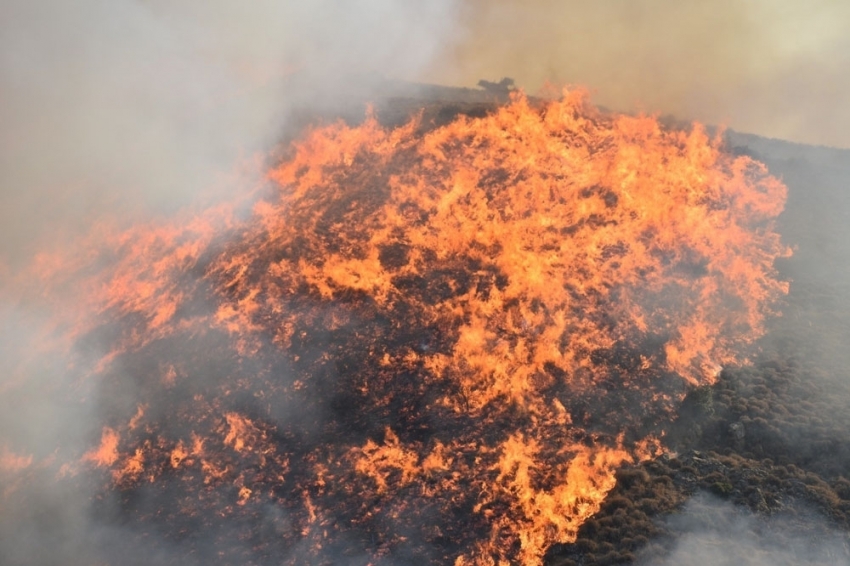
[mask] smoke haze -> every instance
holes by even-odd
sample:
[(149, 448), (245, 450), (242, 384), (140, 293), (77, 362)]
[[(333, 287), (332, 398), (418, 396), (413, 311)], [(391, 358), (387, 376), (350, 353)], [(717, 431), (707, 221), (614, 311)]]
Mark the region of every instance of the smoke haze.
[[(420, 3), (397, 0), (317, 0), (312, 2), (156, 0), (83, 0), (73, 3), (5, 0), (0, 9), (0, 283), (37, 250), (81, 231), (105, 211), (139, 217), (172, 212), (211, 190), (221, 196), (227, 189), (227, 176), (242, 158), (269, 149), (292, 119), (293, 111), (307, 103), (334, 103), (354, 94), (364, 99), (379, 77), (467, 86), (508, 76), (531, 93), (547, 82), (589, 85), (597, 102), (618, 109), (640, 108), (800, 142), (850, 147), (850, 3), (828, 0), (806, 2), (734, 1), (605, 0), (589, 3), (549, 0), (442, 0)], [(0, 293), (0, 456), (30, 452), (38, 459), (49, 457), (57, 445), (71, 453), (97, 444), (100, 420), (68, 398), (98, 398), (100, 384), (67, 377), (68, 359), (38, 356), (49, 315), (30, 305), (10, 305)], [(16, 499), (28, 505), (0, 513), (0, 561), (77, 564), (122, 558), (121, 533), (87, 522), (91, 504), (83, 477), (77, 493), (56, 493), (45, 470), (34, 471)], [(850, 253), (845, 232), (850, 206), (823, 205), (811, 214), (811, 223), (828, 244), (797, 255), (817, 262), (793, 264), (811, 274), (815, 264), (834, 266), (823, 278), (839, 279)], [(719, 563), (714, 542), (744, 528), (752, 530), (753, 519), (745, 518), (706, 537), (686, 527), (675, 557), (700, 556), (694, 564)], [(844, 151), (833, 169), (820, 168), (819, 186), (833, 194), (847, 187)], [(79, 376), (105, 352), (93, 350), (71, 354)], [(807, 185), (813, 177), (803, 175), (791, 191), (791, 203), (811, 203)], [(835, 351), (844, 352), (848, 328), (818, 333), (835, 337)], [(756, 551), (779, 564), (766, 542), (756, 538)], [(167, 561), (140, 550), (150, 564)], [(824, 224), (822, 210), (831, 210), (835, 217)], [(843, 294), (838, 313), (850, 312)], [(71, 391), (56, 383), (65, 379), (72, 381)], [(718, 516), (735, 515), (723, 505)], [(800, 165), (784, 160), (790, 173)], [(844, 380), (843, 368), (830, 376)], [(700, 511), (697, 501), (685, 513)]]
[(192, 200), (201, 189), (209, 189), (241, 157), (266, 148), (279, 136), (290, 110), (298, 101), (343, 98), (368, 86), (365, 76), (472, 86), (481, 78), (513, 77), (526, 90), (534, 92), (545, 82), (589, 85), (599, 103), (627, 111), (636, 108), (727, 125), (738, 130), (809, 143), (850, 147), (850, 111), (844, 103), (850, 96), (850, 4), (828, 0), (808, 2), (731, 1), (604, 0), (600, 2), (444, 0), (422, 3), (381, 0), (249, 3), (137, 0), (34, 3), (12, 0), (0, 6), (0, 125), (0, 258), (17, 263), (33, 251), (33, 240), (51, 238), (85, 224), (104, 209), (130, 211), (171, 210)]
[(637, 106), (650, 111), (713, 123), (723, 123), (738, 130), (805, 143), (850, 147), (850, 111), (845, 103), (850, 96), (850, 3), (831, 0), (809, 2), (757, 0), (699, 0), (681, 3), (668, 0), (604, 0), (595, 2), (540, 0), (528, 2), (513, 0), (472, 0), (464, 4), (463, 21), (466, 34), (450, 54), (437, 61), (430, 71), (433, 81), (472, 85), (481, 76), (491, 77), (510, 76), (531, 92), (547, 82), (588, 85), (596, 94), (596, 102), (621, 110), (632, 110)]
[(637, 564), (641, 566), (693, 566), (716, 565), (764, 566), (797, 565), (826, 566), (850, 566), (847, 535), (837, 531), (823, 518), (812, 512), (781, 514), (769, 518), (759, 517), (707, 494), (696, 494), (680, 511), (667, 519), (667, 526), (675, 539), (670, 554), (663, 559), (656, 556), (649, 558), (646, 552), (638, 556)]
[(326, 1), (301, 3), (263, 1), (249, 3), (137, 0), (34, 3), (12, 0), (0, 6), (0, 178), (0, 258), (18, 262), (31, 252), (34, 238), (54, 237), (64, 227), (82, 226), (103, 210), (164, 210), (181, 206), (215, 182), (218, 174), (232, 170), (237, 159), (268, 148), (284, 127), (288, 107), (320, 91), (335, 96), (343, 95), (352, 82), (341, 78), (376, 72), (413, 78), (452, 32), (452, 0), (417, 5), (393, 0)]
[[(42, 248), (49, 248), (85, 230), (105, 213), (126, 221), (171, 213), (211, 192), (223, 196), (229, 176), (244, 158), (269, 149), (286, 128), (292, 108), (321, 97), (327, 104), (369, 87), (370, 72), (413, 79), (452, 32), (454, 1), (440, 0), (423, 5), (393, 0), (318, 1), (307, 3), (260, 1), (250, 3), (141, 0), (85, 0), (73, 3), (12, 0), (0, 4), (0, 215), (0, 286)], [(190, 557), (177, 558), (158, 541), (159, 549), (127, 549), (120, 529), (93, 523), (88, 475), (71, 476), (77, 489), (69, 494), (55, 485), (51, 462), (96, 444), (103, 415), (90, 412), (133, 402), (132, 371), (109, 391), (121, 390), (119, 398), (105, 397), (107, 389), (88, 374), (92, 363), (104, 354), (95, 343), (47, 357), (51, 317), (39, 300), (19, 303), (0, 290), (0, 480), (6, 497), (0, 519), (0, 562), (7, 564), (56, 564), (196, 562)], [(26, 483), (13, 482), (5, 469), (28, 465), (40, 461), (26, 472)], [(60, 300), (74, 309), (73, 283)]]

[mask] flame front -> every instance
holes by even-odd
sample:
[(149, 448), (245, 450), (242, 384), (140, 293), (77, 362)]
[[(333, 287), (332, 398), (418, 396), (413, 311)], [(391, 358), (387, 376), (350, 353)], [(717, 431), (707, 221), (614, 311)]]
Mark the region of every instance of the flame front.
[[(582, 92), (567, 92), (558, 102), (532, 103), (521, 95), (482, 119), (464, 117), (437, 129), (415, 120), (402, 128), (385, 129), (371, 116), (358, 128), (339, 124), (313, 129), (269, 172), (270, 185), (254, 191), (252, 213), (240, 217), (237, 206), (221, 206), (189, 220), (98, 236), (94, 248), (74, 258), (41, 259), (37, 273), (49, 282), (75, 280), (90, 314), (63, 321), (71, 340), (97, 340), (108, 353), (93, 371), (109, 377), (133, 373), (137, 404), (103, 423), (101, 443), (80, 456), (77, 466), (110, 470), (104, 490), (130, 494), (147, 484), (179, 486), (184, 496), (143, 519), (224, 521), (241, 525), (256, 561), (321, 564), (366, 555), (363, 563), (540, 564), (549, 545), (573, 540), (581, 523), (598, 510), (621, 464), (648, 457), (689, 384), (711, 383), (722, 365), (740, 362), (788, 285), (777, 280), (773, 262), (788, 252), (772, 228), (787, 191), (762, 165), (746, 157), (732, 157), (697, 124), (689, 132), (664, 130), (653, 117), (604, 114), (590, 106)], [(272, 521), (274, 537), (257, 526)]]

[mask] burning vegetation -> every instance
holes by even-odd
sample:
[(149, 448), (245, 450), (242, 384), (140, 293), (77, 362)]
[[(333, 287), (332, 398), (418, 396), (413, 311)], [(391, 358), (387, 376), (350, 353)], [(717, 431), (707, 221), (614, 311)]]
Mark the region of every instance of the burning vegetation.
[[(189, 217), (123, 230), (99, 228), (77, 252), (39, 258), (34, 270), (49, 297), (72, 288), (76, 302), (56, 300), (53, 345), (72, 354), (63, 391), (83, 404), (97, 402), (101, 425), (88, 451), (76, 455), (60, 448), (40, 462), (12, 447), (1, 453), (3, 470), (24, 477), (34, 469), (54, 469), (63, 482), (95, 472), (97, 512), (130, 527), (141, 539), (159, 533), (180, 549), (173, 559), (265, 564), (373, 564), (422, 563), (466, 565), (541, 564), (550, 546), (573, 542), (617, 482), (617, 469), (657, 456), (688, 390), (716, 382), (722, 367), (743, 362), (787, 288), (775, 271), (774, 260), (789, 254), (773, 227), (787, 189), (750, 157), (730, 155), (697, 124), (688, 131), (664, 129), (653, 117), (606, 114), (590, 106), (582, 92), (568, 91), (557, 101), (537, 102), (513, 93), (509, 103), (479, 117), (461, 116), (439, 127), (420, 117), (398, 128), (385, 128), (371, 115), (358, 127), (341, 123), (313, 128), (284, 152), (263, 183), (228, 203)], [(102, 392), (99, 401), (82, 398), (79, 382), (95, 379)]]

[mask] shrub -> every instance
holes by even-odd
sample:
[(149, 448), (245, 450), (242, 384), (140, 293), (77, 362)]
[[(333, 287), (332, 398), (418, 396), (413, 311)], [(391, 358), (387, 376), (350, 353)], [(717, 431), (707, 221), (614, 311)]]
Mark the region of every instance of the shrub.
[(712, 484), (710, 489), (714, 493), (719, 496), (723, 497), (727, 497), (733, 493), (734, 487), (729, 483), (725, 481), (717, 481)]

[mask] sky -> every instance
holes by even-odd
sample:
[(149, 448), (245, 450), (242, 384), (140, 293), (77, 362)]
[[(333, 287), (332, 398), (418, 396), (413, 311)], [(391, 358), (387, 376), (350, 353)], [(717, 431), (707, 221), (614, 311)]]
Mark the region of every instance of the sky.
[(460, 11), (462, 38), (433, 63), (430, 76), (435, 82), (473, 84), (477, 78), (509, 76), (532, 93), (545, 82), (588, 86), (598, 103), (626, 111), (639, 109), (724, 125), (746, 132), (811, 144), (850, 147), (850, 2), (843, 0), (691, 0), (684, 2), (665, 0), (599, 0), (592, 2), (553, 0), (469, 0)]
[[(156, 212), (177, 209), (233, 171), (236, 163), (273, 145), (299, 105), (323, 97), (345, 99), (356, 86), (353, 75), (472, 87), (481, 79), (496, 80), (507, 76), (532, 95), (546, 83), (588, 87), (596, 103), (621, 111), (644, 111), (722, 125), (741, 131), (806, 143), (850, 148), (850, 5), (846, 0), (594, 0), (432, 0), (424, 3), (405, 0), (256, 0), (249, 3), (216, 0), (81, 0), (77, 2), (8, 0), (0, 4), (0, 231), (0, 276), (42, 246), (48, 246), (87, 226), (106, 211)], [(295, 73), (308, 88), (295, 89), (285, 78)]]

